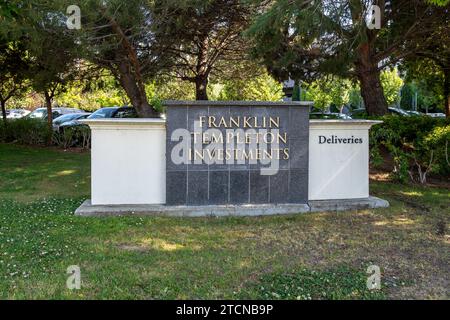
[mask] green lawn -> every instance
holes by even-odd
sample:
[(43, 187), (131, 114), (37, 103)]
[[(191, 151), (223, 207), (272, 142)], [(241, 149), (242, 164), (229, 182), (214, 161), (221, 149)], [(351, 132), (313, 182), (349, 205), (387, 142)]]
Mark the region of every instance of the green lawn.
[[(434, 298), (449, 299), (449, 285), (448, 281), (450, 244), (448, 228), (450, 193), (447, 189), (404, 185), (373, 181), (371, 185), (372, 194), (389, 200), (392, 206), (387, 209), (265, 217), (194, 218), (139, 217), (90, 218), (73, 216), (73, 212), (89, 194), (89, 154), (0, 144), (0, 299), (41, 298), (62, 299), (66, 298), (85, 299), (222, 298), (319, 299)], [(372, 264), (380, 266), (382, 273), (382, 291), (370, 291), (366, 289), (366, 268)], [(73, 291), (66, 289), (66, 268), (71, 265), (80, 265), (83, 288)]]

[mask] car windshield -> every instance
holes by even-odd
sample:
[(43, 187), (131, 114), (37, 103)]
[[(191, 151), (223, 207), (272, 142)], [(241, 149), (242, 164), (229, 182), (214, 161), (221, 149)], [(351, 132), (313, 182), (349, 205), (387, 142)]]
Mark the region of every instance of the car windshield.
[(81, 115), (78, 114), (68, 114), (60, 116), (54, 120), (55, 122), (59, 123), (76, 119)]
[(389, 110), (394, 113), (406, 116), (410, 115), (405, 111), (401, 109), (395, 108), (390, 108)]
[(96, 111), (88, 117), (88, 119), (92, 119), (107, 118), (112, 118), (113, 115), (117, 108), (103, 108)]
[(36, 110), (31, 113), (30, 113), (29, 117), (32, 118), (40, 118), (38, 119), (44, 118), (47, 114), (46, 110), (44, 109), (38, 109)]

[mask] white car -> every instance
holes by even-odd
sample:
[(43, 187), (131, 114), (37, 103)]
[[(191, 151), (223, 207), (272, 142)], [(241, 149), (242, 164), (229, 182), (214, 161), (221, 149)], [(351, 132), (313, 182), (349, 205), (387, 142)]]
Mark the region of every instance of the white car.
[[(58, 117), (62, 115), (69, 114), (78, 113), (82, 113), (83, 111), (78, 109), (72, 108), (59, 107), (55, 107), (53, 108), (52, 109), (52, 119), (56, 119)], [(29, 118), (46, 120), (48, 118), (47, 113), (47, 109), (45, 108), (38, 108), (31, 112), (28, 116)]]
[(426, 115), (434, 118), (445, 118), (445, 114), (443, 113), (426, 113)]
[(31, 111), (23, 109), (10, 109), (12, 110), (7, 110), (7, 118), (10, 119), (17, 119), (22, 118), (31, 113)]

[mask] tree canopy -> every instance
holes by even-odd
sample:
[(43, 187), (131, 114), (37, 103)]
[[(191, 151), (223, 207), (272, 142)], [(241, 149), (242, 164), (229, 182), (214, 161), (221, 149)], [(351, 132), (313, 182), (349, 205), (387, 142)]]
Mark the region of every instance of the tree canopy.
[[(360, 105), (361, 95), (369, 115), (385, 114), (388, 105), (398, 103), (401, 81), (393, 68), (400, 65), (408, 83), (413, 81), (422, 92), (435, 92), (439, 105), (446, 104), (446, 113), (450, 116), (450, 41), (449, 0), (406, 0), (390, 1), (348, 0), (342, 1), (320, 0), (130, 0), (126, 2), (119, 0), (80, 0), (77, 4), (81, 11), (80, 28), (69, 28), (66, 23), (71, 13), (68, 7), (74, 4), (69, 0), (0, 0), (0, 58), (2, 62), (0, 100), (4, 109), (7, 100), (23, 92), (20, 88), (26, 83), (44, 96), (49, 109), (55, 100), (67, 102), (76, 95), (81, 95), (73, 102), (81, 107), (89, 97), (96, 100), (95, 106), (122, 101), (133, 105), (141, 117), (153, 117), (159, 115), (154, 98), (161, 97), (195, 99), (281, 99), (281, 82), (289, 79), (308, 87), (318, 104), (330, 103), (337, 105), (348, 103)], [(114, 97), (107, 97), (97, 85), (106, 73), (105, 79)], [(418, 79), (411, 76), (423, 72), (430, 72)], [(380, 16), (373, 8), (372, 3), (380, 7)], [(89, 96), (92, 88), (99, 91)], [(300, 92), (297, 87), (296, 100)]]
[[(307, 81), (329, 74), (355, 79), (360, 82), (362, 96), (369, 114), (377, 115), (386, 113), (388, 104), (384, 96), (380, 79), (380, 72), (388, 65), (393, 65), (402, 58), (420, 49), (421, 40), (435, 38), (435, 30), (439, 27), (441, 33), (449, 28), (441, 23), (448, 14), (448, 8), (440, 8), (420, 0), (378, 1), (373, 2), (380, 8), (379, 25), (374, 27), (370, 22), (372, 8), (372, 1), (357, 0), (333, 1), (274, 0), (270, 2), (268, 9), (261, 14), (248, 32), (249, 36), (255, 40), (256, 44), (252, 55), (258, 59), (279, 79), (293, 78)], [(413, 41), (418, 45), (414, 48), (408, 47), (405, 51), (405, 45)]]
[[(169, 68), (173, 75), (181, 79), (196, 84), (196, 100), (208, 100), (207, 89), (209, 78), (212, 73), (221, 74), (230, 73), (230, 69), (237, 65), (245, 60), (249, 46), (247, 41), (242, 38), (241, 34), (248, 27), (256, 6), (244, 3), (240, 0), (209, 0), (205, 1), (191, 0), (176, 1), (172, 0), (156, 0), (154, 14), (156, 20), (163, 22), (155, 24), (155, 33), (158, 44), (166, 49), (166, 54), (172, 58)], [(230, 62), (224, 67), (223, 63)]]

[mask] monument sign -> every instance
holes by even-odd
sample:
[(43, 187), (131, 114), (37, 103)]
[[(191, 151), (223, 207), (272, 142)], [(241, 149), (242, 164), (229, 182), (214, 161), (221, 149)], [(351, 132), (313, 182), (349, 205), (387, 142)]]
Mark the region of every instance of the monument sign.
[(93, 119), (81, 120), (90, 126), (92, 133), (91, 166), (91, 199), (87, 200), (76, 210), (76, 214), (85, 216), (130, 214), (184, 216), (208, 216), (292, 214), (317, 211), (330, 211), (385, 207), (389, 205), (386, 201), (369, 195), (369, 128), (382, 121), (364, 120), (308, 120), (309, 102), (165, 101), (167, 119)]
[(308, 153), (309, 131), (308, 107), (301, 103), (239, 102), (223, 102), (195, 101), (189, 102), (167, 101), (166, 184), (166, 204), (171, 205), (255, 204), (260, 203), (306, 203), (308, 199)]

